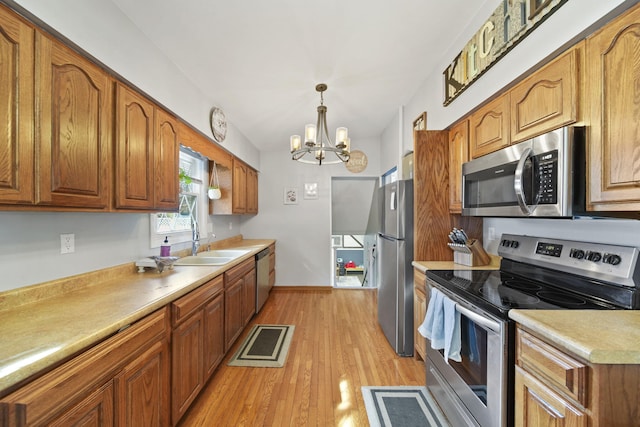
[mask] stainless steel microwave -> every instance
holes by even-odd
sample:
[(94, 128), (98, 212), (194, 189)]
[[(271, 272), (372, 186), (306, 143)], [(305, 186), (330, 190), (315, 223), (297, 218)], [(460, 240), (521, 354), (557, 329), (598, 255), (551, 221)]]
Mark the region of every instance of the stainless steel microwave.
[(470, 216), (537, 217), (570, 217), (584, 212), (585, 184), (585, 133), (583, 127), (564, 127), (519, 143), (462, 164), (462, 214)]

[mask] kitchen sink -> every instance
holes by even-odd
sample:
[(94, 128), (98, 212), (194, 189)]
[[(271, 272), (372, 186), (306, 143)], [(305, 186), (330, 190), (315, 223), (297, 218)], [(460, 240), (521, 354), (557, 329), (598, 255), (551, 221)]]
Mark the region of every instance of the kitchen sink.
[(177, 260), (174, 264), (174, 266), (184, 265), (189, 266), (208, 266), (223, 265), (231, 261), (237, 257), (223, 256), (187, 256)]
[(251, 250), (243, 249), (215, 249), (213, 250), (204, 251), (197, 254), (198, 257), (225, 257), (233, 259), (247, 254)]

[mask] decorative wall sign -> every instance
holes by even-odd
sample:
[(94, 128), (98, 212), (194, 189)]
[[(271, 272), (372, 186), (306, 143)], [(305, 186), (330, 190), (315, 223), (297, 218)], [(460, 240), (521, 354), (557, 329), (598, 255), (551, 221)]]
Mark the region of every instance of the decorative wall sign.
[(420, 116), (413, 121), (413, 130), (415, 131), (422, 130), (426, 130), (427, 128), (427, 113), (423, 112)]
[(313, 199), (318, 199), (318, 184), (316, 183), (305, 183), (304, 186), (304, 196), (303, 194), (304, 199), (315, 200)]
[(220, 143), (222, 143), (226, 137), (227, 129), (227, 124), (226, 117), (222, 109), (217, 107), (213, 107), (210, 113), (210, 125), (212, 132), (214, 140)]
[(448, 105), (461, 93), (494, 64), (552, 14), (568, 0), (504, 0), (482, 27), (466, 45), (444, 72), (444, 100), (443, 105)]
[(298, 204), (298, 189), (294, 187), (285, 187), (284, 190), (284, 203), (285, 205), (289, 205)]
[(368, 164), (368, 160), (366, 154), (359, 150), (351, 151), (349, 160), (345, 164), (346, 168), (353, 173), (360, 173), (365, 170)]

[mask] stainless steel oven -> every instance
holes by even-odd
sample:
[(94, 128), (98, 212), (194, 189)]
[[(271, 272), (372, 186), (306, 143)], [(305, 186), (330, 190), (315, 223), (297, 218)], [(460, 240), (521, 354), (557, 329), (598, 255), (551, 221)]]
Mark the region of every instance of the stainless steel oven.
[[(456, 310), (460, 315), (461, 349), (460, 353), (461, 361), (445, 360), (443, 350), (435, 350), (427, 345), (427, 357), (430, 362), (427, 366), (427, 386), (448, 415), (452, 425), (471, 426), (475, 425), (488, 426), (503, 426), (507, 416), (507, 407), (503, 404), (510, 392), (507, 380), (510, 368), (508, 349), (508, 335), (513, 333), (510, 323), (466, 302), (444, 288), (440, 290), (456, 303)], [(438, 285), (428, 278), (427, 285), (430, 289)]]
[(568, 217), (584, 213), (585, 183), (585, 152), (584, 127), (564, 127), (475, 159), (463, 164), (462, 191), (462, 214), (475, 216), (542, 217)]
[(431, 294), (435, 288), (453, 302), (459, 319), (460, 361), (446, 360), (442, 351), (431, 348), (431, 342), (427, 340), (426, 375), (427, 387), (453, 426), (505, 427), (513, 424), (515, 345), (515, 325), (508, 315), (510, 309), (640, 309), (640, 269), (638, 261), (638, 248), (614, 245), (505, 234), (501, 239), (498, 252), (502, 257), (499, 271), (466, 270), (427, 270), (427, 291)]

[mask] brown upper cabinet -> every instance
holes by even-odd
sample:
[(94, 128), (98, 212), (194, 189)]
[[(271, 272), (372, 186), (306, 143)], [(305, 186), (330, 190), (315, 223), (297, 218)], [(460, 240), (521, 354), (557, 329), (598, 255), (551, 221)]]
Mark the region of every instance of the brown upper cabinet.
[(177, 136), (177, 125), (175, 119), (138, 93), (118, 82), (116, 92), (116, 208), (148, 210), (176, 210), (178, 206), (178, 188), (179, 148)]
[(4, 130), (0, 135), (0, 203), (6, 204), (25, 203), (30, 204), (34, 202), (35, 180), (33, 131), (34, 70), (34, 29), (26, 23), (16, 17), (0, 5), (0, 66), (0, 99), (0, 119), (2, 123), (0, 127)]
[(257, 171), (249, 167), (247, 168), (246, 191), (247, 205), (246, 214), (258, 214), (258, 175)]
[(233, 166), (233, 186), (232, 205), (233, 213), (246, 213), (247, 201), (246, 194), (247, 172), (247, 167), (245, 163), (237, 159), (234, 159)]
[(588, 186), (587, 209), (597, 211), (640, 211), (640, 132), (638, 128), (638, 119), (640, 113), (640, 12), (640, 5), (615, 20), (586, 40), (586, 51), (589, 115)]
[(581, 43), (530, 76), (518, 84), (510, 93), (511, 134), (509, 139), (513, 142), (518, 142), (577, 121), (578, 111), (578, 100), (579, 60), (583, 52), (583, 44)]
[(106, 209), (110, 207), (110, 187), (112, 164), (112, 79), (107, 73), (70, 49), (40, 33), (36, 33), (36, 87), (38, 91), (36, 99), (36, 133), (38, 165), (38, 184), (36, 203), (56, 206)]
[(453, 126), (449, 132), (449, 209), (451, 213), (461, 213), (462, 209), (462, 164), (469, 161), (469, 121), (464, 119)]
[(503, 148), (510, 144), (509, 133), (509, 95), (508, 93), (488, 103), (475, 112), (471, 114), (469, 122), (470, 144), (470, 150), (471, 158), (476, 158)]
[(155, 129), (154, 152), (154, 178), (155, 182), (154, 191), (154, 207), (163, 210), (174, 210), (178, 208), (179, 202), (179, 182), (178, 178), (179, 172), (179, 148), (177, 126), (176, 120), (169, 114), (163, 110), (156, 108), (154, 117)]
[(580, 120), (579, 96), (581, 63), (584, 59), (584, 43), (580, 43), (555, 59), (520, 82), (512, 89), (486, 104), (470, 115), (469, 143), (470, 158), (477, 158), (513, 144)]

